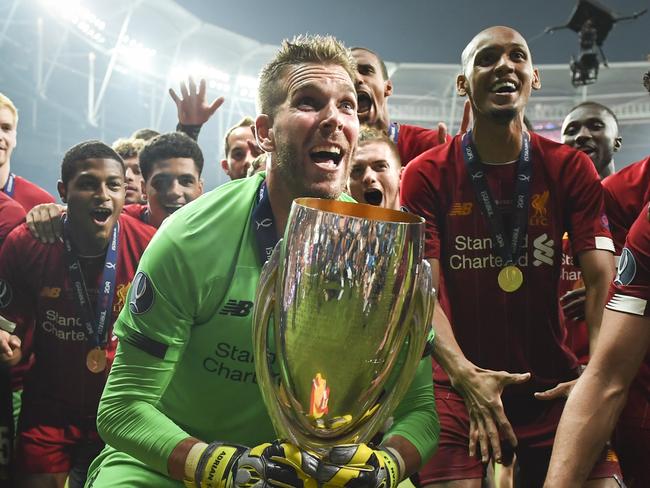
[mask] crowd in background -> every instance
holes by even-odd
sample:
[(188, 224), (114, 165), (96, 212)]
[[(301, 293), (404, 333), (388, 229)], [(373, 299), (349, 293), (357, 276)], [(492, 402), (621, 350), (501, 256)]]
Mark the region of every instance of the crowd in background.
[[(571, 109), (563, 120), (560, 144), (536, 135), (524, 122), (529, 93), (543, 86), (525, 40), (515, 30), (495, 26), (476, 35), (463, 50), (456, 90), (468, 100), (459, 134), (449, 134), (443, 123), (432, 129), (403, 124), (391, 119), (388, 101), (394, 88), (380, 55), (365, 47), (346, 48), (329, 37), (305, 36), (286, 42), (261, 73), (258, 116), (245, 117), (223, 135), (225, 150), (220, 166), (232, 181), (204, 195), (202, 173), (205, 162), (197, 140), (203, 125), (219, 110), (224, 98), (207, 101), (205, 81), (190, 79), (170, 95), (179, 115), (176, 131), (161, 133), (144, 128), (116, 141), (79, 141), (61, 159), (61, 179), (44, 190), (23, 178), (11, 159), (19, 133), (19, 111), (6, 94), (0, 94), (0, 356), (3, 365), (0, 392), (0, 479), (19, 487), (186, 486), (289, 486), (393, 487), (407, 478), (422, 487), (650, 486), (650, 306), (650, 233), (647, 204), (650, 200), (650, 164), (647, 158), (618, 171), (614, 158), (623, 143), (616, 114), (603, 104), (588, 100)], [(250, 351), (250, 314), (259, 271), (284, 229), (292, 199), (302, 196), (342, 199), (418, 214), (425, 222), (425, 257), (431, 264), (437, 296), (431, 344), (406, 397), (380, 443), (335, 450), (322, 460), (283, 440), (276, 441), (254, 378), (254, 366), (232, 351)], [(392, 245), (386, 241), (372, 250), (373, 266), (354, 258), (340, 263), (343, 267), (381, 266)], [(220, 367), (206, 368), (206, 353), (220, 357)], [(363, 226), (341, 232), (364, 233)]]

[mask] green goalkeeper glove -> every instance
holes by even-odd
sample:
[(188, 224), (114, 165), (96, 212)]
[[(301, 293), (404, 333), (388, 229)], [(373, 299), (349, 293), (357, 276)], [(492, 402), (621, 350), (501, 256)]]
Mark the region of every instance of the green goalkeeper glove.
[(403, 470), (401, 456), (394, 449), (386, 448), (373, 449), (365, 444), (351, 444), (332, 447), (327, 456), (319, 465), (316, 477), (320, 485), (329, 488), (395, 488), (401, 480)]
[(185, 486), (189, 488), (266, 488), (270, 487), (283, 488), (291, 487), (304, 488), (317, 488), (315, 477), (318, 462), (318, 458), (288, 443), (276, 442), (263, 444), (250, 449), (237, 445), (214, 442), (208, 445), (198, 444), (193, 447), (187, 458), (185, 466)]

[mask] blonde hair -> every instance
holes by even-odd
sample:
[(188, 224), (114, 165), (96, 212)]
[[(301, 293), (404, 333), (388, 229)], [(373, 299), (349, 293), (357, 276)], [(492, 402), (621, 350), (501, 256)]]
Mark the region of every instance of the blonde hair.
[(258, 112), (268, 115), (272, 118), (277, 107), (286, 98), (286, 89), (283, 85), (284, 77), (289, 67), (309, 63), (338, 65), (345, 69), (353, 83), (356, 78), (356, 63), (350, 52), (342, 43), (332, 36), (310, 35), (300, 35), (295, 37), (290, 41), (285, 39), (274, 59), (269, 62), (260, 72), (258, 94)]
[(397, 162), (400, 168), (402, 166), (401, 159), (397, 145), (393, 141), (386, 133), (386, 132), (364, 124), (360, 129), (358, 139), (358, 147), (368, 143), (377, 142), (383, 143), (387, 145), (396, 159)]
[(128, 138), (121, 138), (112, 143), (112, 149), (116, 151), (124, 160), (132, 158), (137, 156), (144, 147), (146, 143), (146, 141), (142, 139)]
[(0, 93), (0, 108), (4, 108), (3, 107), (8, 109), (13, 113), (15, 121), (15, 125), (17, 125), (18, 121), (18, 113), (17, 109), (11, 100), (7, 96), (2, 93)]

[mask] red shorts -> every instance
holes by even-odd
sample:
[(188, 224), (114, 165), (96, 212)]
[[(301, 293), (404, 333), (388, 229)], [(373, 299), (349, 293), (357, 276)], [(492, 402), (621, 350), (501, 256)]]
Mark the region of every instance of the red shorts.
[[(436, 404), (441, 427), (439, 449), (419, 473), (419, 479), (422, 486), (437, 482), (466, 479), (479, 479), (484, 477), (484, 467), (479, 457), (470, 457), (468, 453), (469, 439), (469, 416), (463, 400), (456, 392), (448, 387), (436, 384)], [(504, 408), (517, 437), (518, 445), (515, 450), (522, 480), (522, 485), (527, 487), (542, 486), (549, 463), (555, 433), (564, 405), (563, 401), (543, 402), (533, 398), (507, 401)], [(620, 468), (614, 452), (606, 450), (593, 469), (588, 479), (608, 478), (616, 475), (620, 477)], [(502, 448), (506, 456), (506, 451), (502, 443)]]
[(67, 473), (74, 469), (87, 470), (91, 462), (99, 453), (104, 445), (96, 431), (83, 428), (74, 425), (62, 426), (34, 425), (23, 430), (19, 429), (16, 446), (16, 465), (18, 472), (30, 474), (55, 473)]
[(615, 431), (613, 439), (614, 446), (619, 457), (624, 480), (628, 488), (633, 488), (650, 487), (650, 429), (635, 426), (623, 425), (619, 423)]

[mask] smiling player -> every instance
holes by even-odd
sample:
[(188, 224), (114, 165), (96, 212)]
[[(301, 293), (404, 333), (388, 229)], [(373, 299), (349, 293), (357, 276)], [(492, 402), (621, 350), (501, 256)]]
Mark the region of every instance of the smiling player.
[(58, 187), (61, 199), (68, 204), (63, 242), (44, 244), (33, 238), (25, 224), (16, 228), (7, 238), (0, 254), (0, 287), (3, 291), (0, 303), (0, 314), (18, 324), (14, 335), (0, 330), (0, 360), (12, 364), (21, 359), (21, 338), (34, 322), (34, 365), (26, 377), (18, 428), (16, 457), (20, 486), (62, 486), (69, 473), (71, 487), (83, 486), (88, 465), (103, 445), (96, 432), (95, 421), (97, 406), (116, 347), (112, 324), (123, 305), (137, 262), (153, 233), (153, 229), (121, 213), (125, 194), (125, 169), (121, 158), (109, 147), (98, 141), (89, 141), (74, 146), (64, 155)]

